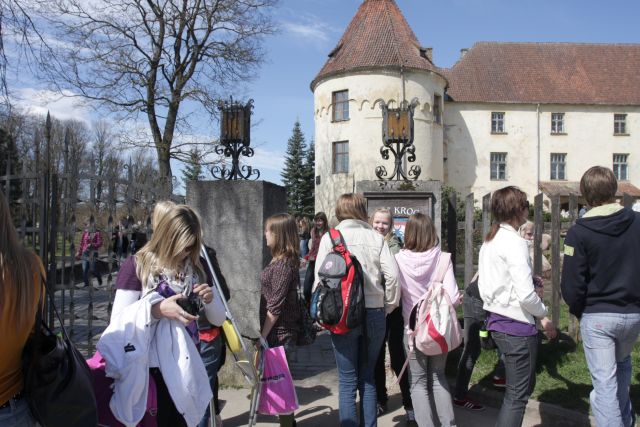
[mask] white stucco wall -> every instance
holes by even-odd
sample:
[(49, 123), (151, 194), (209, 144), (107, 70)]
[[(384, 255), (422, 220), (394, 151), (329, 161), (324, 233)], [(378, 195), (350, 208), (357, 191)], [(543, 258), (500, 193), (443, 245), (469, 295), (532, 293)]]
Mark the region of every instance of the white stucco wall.
[[(508, 185), (518, 185), (532, 198), (537, 192), (538, 151), (537, 146), (538, 123), (536, 105), (463, 103), (447, 102), (444, 111), (444, 142), (447, 155), (445, 163), (445, 182), (463, 194), (474, 192), (476, 200), (481, 200), (483, 195)], [(566, 153), (566, 181), (579, 181), (584, 171), (595, 164), (613, 168), (613, 153), (628, 154), (628, 181), (640, 187), (640, 107), (555, 105), (540, 105), (540, 181), (550, 181), (550, 153)], [(507, 152), (507, 176), (505, 181), (490, 181), (490, 152)], [(491, 112), (505, 112), (505, 135), (491, 135)], [(627, 136), (613, 136), (614, 113), (627, 113)], [(565, 135), (551, 135), (551, 113), (564, 113)]]
[[(315, 203), (316, 211), (325, 211), (330, 219), (333, 216), (335, 201), (341, 194), (354, 191), (355, 183), (362, 180), (376, 180), (375, 167), (384, 164), (389, 174), (393, 171), (393, 155), (388, 161), (384, 161), (379, 153), (382, 142), (382, 114), (378, 100), (383, 98), (393, 109), (402, 99), (402, 81), (399, 72), (379, 72), (363, 72), (327, 79), (319, 83), (314, 90), (315, 145), (316, 153), (316, 176), (320, 176), (320, 184), (315, 187), (316, 194)], [(419, 179), (443, 180), (443, 127), (432, 120), (432, 105), (435, 93), (444, 99), (445, 80), (440, 76), (427, 72), (405, 72), (405, 97), (408, 102), (417, 97), (419, 103), (414, 116), (416, 161), (407, 166), (418, 165), (423, 169)], [(332, 146), (334, 141), (349, 141), (349, 173), (334, 174), (332, 168)], [(349, 121), (332, 122), (332, 92), (349, 90)]]

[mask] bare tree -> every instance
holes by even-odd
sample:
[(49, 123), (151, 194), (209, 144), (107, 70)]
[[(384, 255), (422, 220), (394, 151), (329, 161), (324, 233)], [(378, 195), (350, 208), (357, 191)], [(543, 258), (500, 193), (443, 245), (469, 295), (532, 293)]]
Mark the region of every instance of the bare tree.
[(31, 0), (0, 0), (0, 96), (2, 99), (2, 106), (4, 110), (11, 111), (11, 106), (9, 99), (9, 88), (7, 76), (8, 66), (10, 62), (7, 56), (7, 41), (11, 39), (16, 54), (25, 58), (28, 65), (49, 48), (44, 36), (33, 19), (32, 14), (33, 10)]
[(108, 107), (117, 113), (125, 113), (128, 118), (144, 115), (148, 123), (147, 139), (157, 152), (160, 185), (168, 192), (172, 189), (170, 158), (179, 158), (190, 149), (176, 150), (174, 144), (175, 137), (188, 128), (188, 122), (204, 112), (208, 121), (216, 114), (217, 99), (234, 84), (252, 78), (263, 59), (262, 43), (264, 36), (274, 31), (270, 10), (277, 0), (107, 0), (96, 1), (76, 0), (36, 0), (40, 14), (54, 28), (57, 42), (52, 48), (53, 57), (45, 59), (42, 69), (45, 78), (60, 91), (70, 90), (82, 97)]

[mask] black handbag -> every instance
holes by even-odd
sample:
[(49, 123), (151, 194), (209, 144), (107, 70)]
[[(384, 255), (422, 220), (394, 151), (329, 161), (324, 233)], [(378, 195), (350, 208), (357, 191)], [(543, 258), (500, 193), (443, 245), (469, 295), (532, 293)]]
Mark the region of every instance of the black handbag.
[(84, 358), (72, 343), (55, 308), (52, 293), (48, 291), (46, 284), (43, 278), (43, 287), (49, 297), (50, 306), (57, 315), (62, 331), (60, 336), (55, 334), (42, 319), (42, 296), (38, 307), (34, 333), (29, 339), (23, 351), (22, 360), (25, 398), (33, 416), (44, 427), (67, 427), (71, 426), (94, 427), (98, 424), (98, 415), (92, 375)]

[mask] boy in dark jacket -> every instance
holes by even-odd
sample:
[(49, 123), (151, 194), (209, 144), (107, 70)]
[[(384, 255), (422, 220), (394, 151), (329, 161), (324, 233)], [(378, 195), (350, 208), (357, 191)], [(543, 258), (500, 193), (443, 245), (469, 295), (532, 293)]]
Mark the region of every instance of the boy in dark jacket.
[(592, 410), (598, 426), (625, 427), (635, 425), (629, 394), (631, 379), (631, 351), (640, 331), (640, 214), (615, 203), (617, 181), (611, 169), (597, 166), (591, 168), (583, 175), (580, 185), (581, 192), (591, 209), (568, 231), (565, 241), (563, 270), (561, 286), (563, 297), (569, 306), (570, 312), (579, 318), (584, 349), (594, 388), (590, 395)]

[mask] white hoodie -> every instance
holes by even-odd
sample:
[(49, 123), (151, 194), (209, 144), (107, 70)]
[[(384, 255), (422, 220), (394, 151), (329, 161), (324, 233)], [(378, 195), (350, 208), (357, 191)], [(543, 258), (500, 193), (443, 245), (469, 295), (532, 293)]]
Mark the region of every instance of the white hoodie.
[[(434, 247), (429, 250), (424, 252), (415, 252), (405, 249), (400, 250), (395, 256), (399, 270), (399, 283), (401, 288), (403, 317), (405, 325), (409, 325), (409, 317), (413, 307), (427, 291), (437, 267), (437, 262), (441, 253), (440, 247)], [(460, 296), (457, 284), (455, 278), (451, 262), (450, 261), (443, 282), (443, 286), (449, 295), (451, 302), (454, 306), (458, 305)]]

